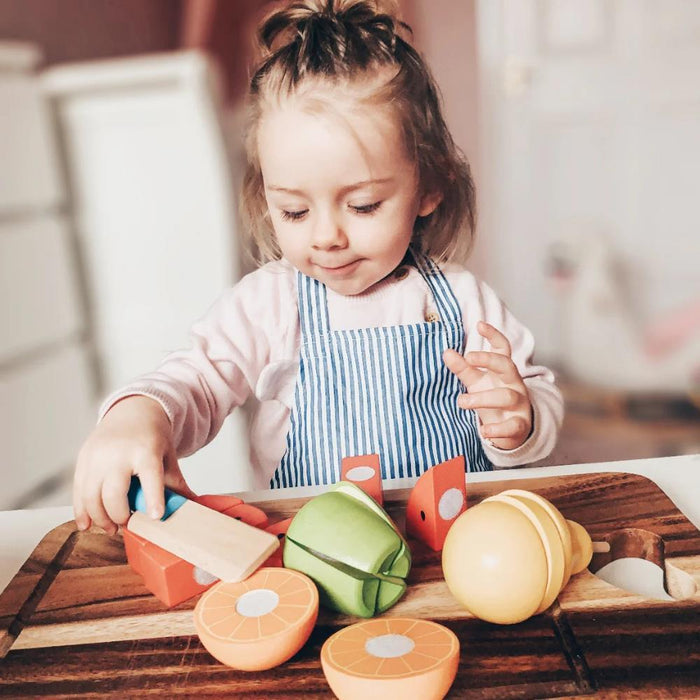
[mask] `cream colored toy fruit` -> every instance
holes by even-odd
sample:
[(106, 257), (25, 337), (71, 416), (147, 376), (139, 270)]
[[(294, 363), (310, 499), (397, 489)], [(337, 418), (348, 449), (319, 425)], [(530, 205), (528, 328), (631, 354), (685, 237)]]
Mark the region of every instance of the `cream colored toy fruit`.
[(569, 529), (571, 533), (573, 546), (572, 569), (572, 574), (578, 573), (587, 567), (591, 560), (593, 552), (593, 546), (591, 538), (583, 526), (576, 522), (570, 520), (566, 520)]
[(548, 500), (538, 494), (526, 490), (516, 489), (509, 489), (498, 495), (508, 495), (519, 498), (525, 502), (533, 502), (539, 505), (546, 511), (553, 521), (561, 539), (564, 548), (566, 564), (562, 588), (567, 585), (569, 579), (572, 574), (571, 567), (573, 560), (573, 546), (570, 530), (565, 519), (559, 510)]
[(528, 502), (513, 496), (500, 494), (485, 500), (496, 500), (511, 505), (519, 510), (527, 517), (537, 530), (544, 548), (548, 565), (548, 575), (545, 593), (541, 602), (535, 614), (539, 613), (547, 609), (554, 601), (562, 588), (565, 571), (567, 564), (563, 545), (556, 527), (551, 518), (540, 505), (532, 501)]
[(450, 529), (445, 540), (442, 557), (443, 572), (448, 587), (457, 600), (474, 615), (485, 620), (502, 624), (511, 624), (527, 619), (539, 609), (546, 592), (548, 576), (548, 565), (545, 550), (539, 533), (528, 517), (511, 505), (495, 501), (486, 501), (470, 508), (458, 517)]
[[(461, 604), (476, 616), (488, 621), (504, 624), (517, 623), (545, 610), (552, 604), (573, 573), (578, 573), (588, 566), (593, 552), (591, 538), (582, 526), (564, 518), (555, 506), (539, 495), (524, 490), (507, 490), (484, 500), (464, 513), (457, 519), (448, 533), (443, 551), (443, 570), (448, 587)], [(541, 579), (544, 586), (533, 605)]]

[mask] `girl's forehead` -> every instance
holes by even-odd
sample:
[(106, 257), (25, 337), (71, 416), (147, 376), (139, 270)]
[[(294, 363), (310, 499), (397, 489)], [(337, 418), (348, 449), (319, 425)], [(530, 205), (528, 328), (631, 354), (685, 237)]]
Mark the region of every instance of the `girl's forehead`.
[(345, 104), (329, 103), (322, 99), (310, 96), (302, 101), (292, 100), (282, 103), (264, 115), (258, 131), (258, 151), (277, 154), (284, 148), (285, 152), (312, 147), (330, 152), (347, 154), (352, 151), (388, 153), (403, 160), (405, 153), (402, 136), (396, 117), (388, 109), (354, 108)]
[(367, 109), (348, 110), (335, 103), (328, 104), (322, 100), (317, 104), (310, 97), (300, 102), (296, 100), (283, 102), (264, 116), (257, 134), (257, 155), (265, 178), (277, 186), (290, 187), (289, 183), (304, 183), (303, 189), (313, 189), (320, 181), (329, 187), (333, 184), (392, 177), (397, 169), (404, 173), (412, 167), (412, 160), (408, 155), (401, 132), (396, 121), (386, 111)]
[(265, 125), (274, 122), (279, 126), (283, 121), (290, 125), (317, 125), (324, 124), (334, 128), (341, 128), (358, 137), (369, 132), (381, 132), (384, 137), (398, 136), (400, 131), (398, 115), (394, 106), (381, 99), (380, 91), (387, 78), (383, 76), (381, 80), (375, 75), (364, 79), (356, 79), (347, 81), (312, 79), (305, 80), (294, 92), (266, 101), (260, 114), (259, 130), (266, 131)]
[(281, 90), (270, 90), (265, 97), (262, 110), (263, 116), (267, 110), (293, 107), (311, 113), (381, 110), (387, 111), (387, 101), (382, 99), (382, 92), (396, 74), (397, 69), (391, 66), (384, 66), (351, 76), (343, 77), (338, 76), (330, 78), (321, 76), (311, 76), (301, 81), (289, 92)]

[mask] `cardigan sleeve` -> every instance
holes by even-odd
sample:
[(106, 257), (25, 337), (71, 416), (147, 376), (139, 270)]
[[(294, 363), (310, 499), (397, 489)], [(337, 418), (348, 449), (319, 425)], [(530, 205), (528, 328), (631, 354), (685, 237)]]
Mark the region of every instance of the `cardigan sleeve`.
[(262, 268), (242, 279), (237, 285), (223, 293), (203, 317), (192, 326), (190, 333), (190, 348), (169, 353), (155, 371), (145, 374), (108, 396), (100, 408), (100, 420), (117, 401), (131, 395), (147, 396), (159, 402), (168, 416), (172, 427), (173, 442), (178, 456), (190, 455), (211, 441), (219, 431), (225, 418), (237, 407), (241, 406), (255, 389), (260, 373), (271, 361), (275, 361), (292, 339), (286, 337), (290, 330), (288, 319), (297, 312), (288, 308), (295, 297), (289, 290), (290, 276), (283, 271)]

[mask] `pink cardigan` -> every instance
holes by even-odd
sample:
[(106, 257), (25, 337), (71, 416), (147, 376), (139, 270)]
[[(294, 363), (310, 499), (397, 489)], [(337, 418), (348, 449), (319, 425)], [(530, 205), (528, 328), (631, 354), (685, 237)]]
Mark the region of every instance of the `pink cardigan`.
[[(154, 372), (148, 373), (109, 396), (100, 409), (101, 418), (118, 399), (135, 394), (146, 395), (159, 401), (170, 418), (177, 455), (190, 455), (214, 438), (228, 414), (252, 397), (256, 404), (250, 430), (251, 458), (257, 484), (266, 485), (284, 454), (299, 365), (300, 331), (297, 305), (296, 270), (286, 261), (270, 263), (243, 278), (238, 284), (224, 292), (203, 318), (191, 328), (192, 348), (171, 353)], [(474, 330), (481, 319), (500, 329), (511, 341), (513, 360), (525, 381), (534, 410), (534, 432), (523, 445), (512, 451), (499, 450), (484, 440), (485, 451), (495, 467), (512, 467), (545, 458), (553, 449), (563, 417), (563, 401), (549, 369), (531, 364), (534, 346), (532, 334), (514, 318), (493, 291), (461, 266), (447, 265), (442, 268), (460, 303), (466, 336), (466, 351), (488, 349), (488, 343)], [(416, 323), (432, 320), (433, 302), (426, 283), (415, 268), (401, 268), (359, 296), (343, 296), (327, 290), (330, 325), (335, 330)]]

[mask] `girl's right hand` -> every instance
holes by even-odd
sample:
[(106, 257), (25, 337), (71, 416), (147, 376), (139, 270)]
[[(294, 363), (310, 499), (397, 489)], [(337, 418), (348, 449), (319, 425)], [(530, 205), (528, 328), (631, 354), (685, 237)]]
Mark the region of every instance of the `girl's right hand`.
[(170, 420), (158, 401), (144, 396), (135, 395), (124, 398), (111, 407), (86, 440), (78, 455), (73, 486), (73, 502), (75, 518), (78, 528), (84, 530), (95, 524), (110, 534), (116, 534), (119, 525), (125, 524), (130, 515), (127, 495), (132, 475), (139, 476), (149, 515), (157, 520), (164, 513), (164, 485), (190, 498), (194, 495), (185, 482), (179, 467), (172, 443)]

